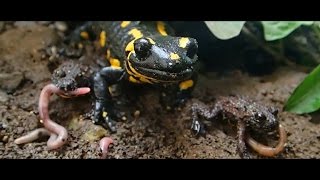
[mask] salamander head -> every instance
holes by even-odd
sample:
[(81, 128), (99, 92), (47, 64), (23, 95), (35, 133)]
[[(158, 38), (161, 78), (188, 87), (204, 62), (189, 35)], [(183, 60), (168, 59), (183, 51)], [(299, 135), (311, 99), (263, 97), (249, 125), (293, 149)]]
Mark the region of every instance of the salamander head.
[(149, 80), (153, 82), (172, 82), (184, 80), (190, 78), (192, 74), (196, 71), (195, 66), (197, 62), (198, 58), (197, 54), (198, 48), (198, 43), (194, 38), (184, 37), (160, 36), (152, 37), (144, 37), (136, 39), (133, 43), (133, 47), (127, 49), (127, 58), (126, 67), (129, 74), (133, 74), (137, 77), (142, 77)]

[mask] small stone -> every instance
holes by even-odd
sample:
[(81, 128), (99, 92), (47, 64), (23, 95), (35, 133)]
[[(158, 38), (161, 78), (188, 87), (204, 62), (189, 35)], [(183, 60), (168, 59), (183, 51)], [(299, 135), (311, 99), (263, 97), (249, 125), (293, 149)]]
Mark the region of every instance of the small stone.
[(55, 26), (57, 30), (64, 32), (68, 29), (68, 28), (66, 23), (61, 21), (58, 21), (54, 23)]
[(134, 117), (137, 118), (140, 116), (140, 111), (138, 110), (137, 109), (134, 113)]
[(57, 47), (56, 46), (52, 46), (51, 49), (51, 51), (52, 55), (56, 55), (57, 53)]
[(24, 128), (22, 127), (17, 127), (17, 132), (18, 134), (22, 134), (24, 130)]
[(152, 129), (148, 127), (147, 130), (148, 133), (153, 133), (154, 132), (153, 129)]
[(10, 107), (11, 110), (16, 110), (17, 108), (17, 106), (13, 105), (11, 106)]
[(8, 94), (5, 92), (0, 90), (0, 102), (5, 103), (3, 102), (7, 102), (9, 98), (8, 99)]
[(8, 142), (9, 137), (8, 136), (4, 136), (2, 139), (3, 142)]

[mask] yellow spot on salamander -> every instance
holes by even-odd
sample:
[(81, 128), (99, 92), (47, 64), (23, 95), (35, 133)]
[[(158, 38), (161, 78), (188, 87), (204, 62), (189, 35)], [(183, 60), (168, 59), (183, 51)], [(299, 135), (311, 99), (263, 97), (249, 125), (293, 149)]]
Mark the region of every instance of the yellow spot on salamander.
[[(133, 41), (130, 41), (127, 45), (125, 49), (126, 52), (133, 52), (134, 50), (134, 41), (136, 40), (131, 40)], [(129, 57), (129, 56), (128, 55), (128, 57)]]
[(120, 67), (120, 61), (118, 59), (114, 58), (110, 58), (109, 61), (112, 67)]
[(110, 49), (108, 49), (106, 53), (106, 59), (109, 59), (111, 55)]
[[(128, 43), (125, 49), (126, 52), (134, 52), (134, 41), (139, 38), (143, 37), (143, 35), (141, 31), (135, 28), (131, 29), (128, 33), (128, 34), (133, 36), (134, 38), (133, 40)], [(131, 57), (129, 56), (129, 54), (127, 58)]]
[(141, 31), (135, 28), (131, 29), (128, 33), (130, 35), (131, 35), (136, 39), (143, 37), (143, 35)]
[(179, 84), (180, 91), (181, 90), (185, 90), (193, 86), (194, 83), (193, 80), (186, 80), (188, 81), (184, 81)]
[(83, 39), (88, 40), (89, 39), (89, 35), (88, 32), (83, 31), (83, 32), (80, 33), (80, 35)]
[(129, 81), (135, 83), (140, 83), (140, 81), (136, 80), (134, 77), (130, 76), (129, 77)]
[(103, 30), (100, 34), (100, 46), (103, 47), (106, 45), (106, 32), (104, 31)]
[(156, 42), (152, 39), (150, 38), (146, 38), (148, 39), (150, 43), (154, 45), (155, 43)]
[(121, 26), (123, 28), (127, 27), (131, 22), (132, 21), (122, 21)]
[(174, 53), (170, 53), (170, 59), (174, 60), (178, 60), (180, 58), (178, 54)]
[(160, 34), (164, 36), (167, 36), (168, 35), (165, 29), (165, 24), (161, 21), (157, 21), (157, 29)]
[(106, 118), (108, 114), (108, 113), (104, 111), (102, 114), (102, 117)]
[(189, 38), (188, 38), (182, 37), (184, 38), (180, 38), (179, 41), (179, 47), (183, 48), (187, 48), (186, 47), (189, 42)]

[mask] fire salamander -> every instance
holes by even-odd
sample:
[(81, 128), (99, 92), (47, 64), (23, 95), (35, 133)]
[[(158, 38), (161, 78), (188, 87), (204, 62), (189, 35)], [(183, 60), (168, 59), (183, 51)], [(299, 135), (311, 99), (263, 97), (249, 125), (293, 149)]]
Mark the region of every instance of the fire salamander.
[(172, 34), (169, 27), (163, 22), (117, 21), (104, 21), (102, 22), (95, 21), (88, 22), (78, 28), (70, 35), (72, 44), (78, 44), (84, 40), (98, 40), (101, 47), (105, 53), (110, 65), (105, 67), (93, 75), (93, 91), (95, 98), (95, 104), (93, 114), (93, 122), (109, 128), (112, 132), (116, 131), (114, 120), (116, 120), (112, 98), (108, 87), (124, 80), (137, 84), (150, 84), (161, 87), (164, 91), (161, 94), (161, 101), (166, 103), (165, 108), (171, 109), (185, 102), (190, 96), (196, 82), (196, 68), (198, 56), (197, 57), (198, 44), (196, 39), (188, 37), (177, 37)]

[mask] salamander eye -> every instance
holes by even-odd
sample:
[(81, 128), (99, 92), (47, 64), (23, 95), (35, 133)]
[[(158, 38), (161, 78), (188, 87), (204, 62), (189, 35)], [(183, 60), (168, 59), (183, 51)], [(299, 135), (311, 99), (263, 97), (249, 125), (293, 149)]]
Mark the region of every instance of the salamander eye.
[(189, 45), (188, 46), (187, 54), (186, 54), (189, 58), (193, 59), (196, 54), (197, 54), (198, 50), (198, 45), (196, 41), (191, 41)]
[(137, 39), (134, 43), (134, 48), (136, 55), (139, 60), (143, 61), (151, 54), (150, 50), (152, 45), (149, 41), (150, 40), (143, 38), (139, 38), (141, 39)]

